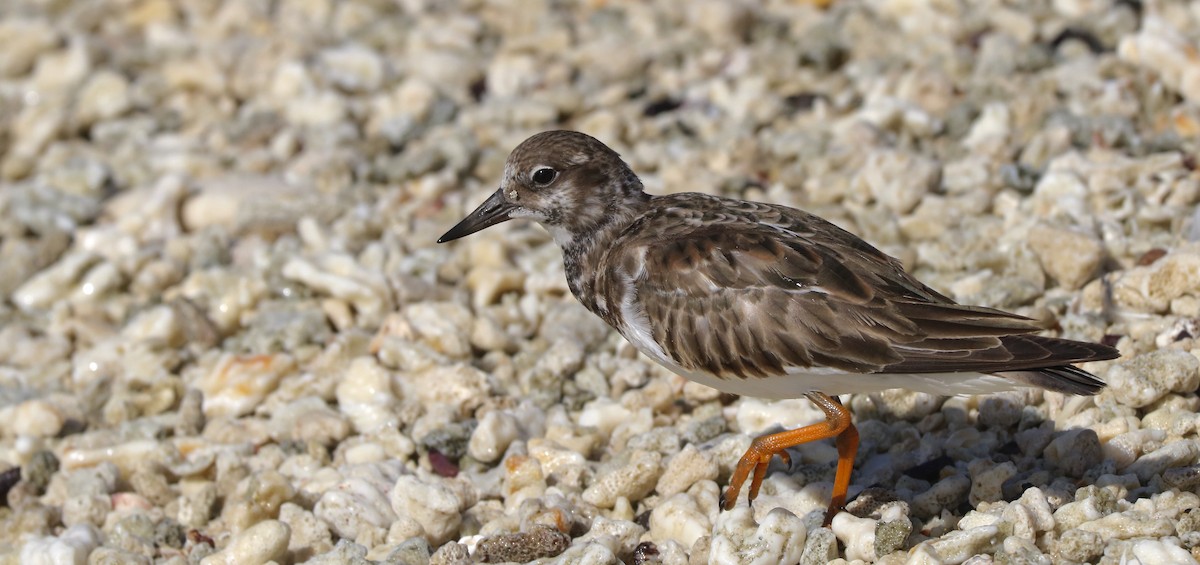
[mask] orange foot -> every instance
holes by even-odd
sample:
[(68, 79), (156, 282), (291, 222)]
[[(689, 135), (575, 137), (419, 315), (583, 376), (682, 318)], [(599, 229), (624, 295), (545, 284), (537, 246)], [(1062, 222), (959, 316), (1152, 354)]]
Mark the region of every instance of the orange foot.
[(785, 450), (791, 447), (813, 441), (835, 437), (839, 457), (836, 471), (832, 498), (824, 520), (825, 525), (829, 525), (834, 515), (844, 507), (850, 481), (850, 477), (859, 441), (859, 435), (851, 420), (851, 414), (838, 400), (823, 393), (813, 392), (805, 396), (825, 412), (827, 421), (793, 430), (757, 437), (740, 460), (731, 478), (721, 508), (727, 510), (734, 507), (742, 486), (753, 471), (747, 500), (752, 503), (757, 496), (771, 459), (778, 454), (790, 466), (790, 458)]

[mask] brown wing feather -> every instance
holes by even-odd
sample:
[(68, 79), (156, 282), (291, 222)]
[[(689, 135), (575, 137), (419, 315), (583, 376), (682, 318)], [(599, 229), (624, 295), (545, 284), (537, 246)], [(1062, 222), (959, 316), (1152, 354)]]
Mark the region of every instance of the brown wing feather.
[(958, 305), (905, 273), (899, 262), (824, 220), (788, 207), (691, 196), (665, 202), (643, 220), (671, 228), (656, 233), (633, 226), (617, 243), (620, 260), (602, 266), (598, 288), (612, 304), (620, 303), (631, 282), (655, 339), (676, 362), (686, 369), (706, 371), (725, 378), (759, 377), (782, 374), (789, 367), (825, 366), (856, 373), (995, 372), (1036, 369), (1116, 356), (1110, 347), (1028, 335), (1041, 329), (1030, 319), (992, 309)]

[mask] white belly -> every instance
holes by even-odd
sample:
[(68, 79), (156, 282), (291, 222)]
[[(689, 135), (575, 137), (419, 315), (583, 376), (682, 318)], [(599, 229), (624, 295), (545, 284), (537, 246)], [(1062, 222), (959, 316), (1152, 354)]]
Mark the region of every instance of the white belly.
[(899, 388), (939, 395), (980, 394), (1019, 389), (1020, 384), (995, 375), (967, 372), (915, 374), (872, 374), (850, 373), (825, 367), (789, 368), (786, 375), (757, 378), (720, 378), (710, 373), (687, 370), (664, 356), (656, 343), (651, 351), (634, 340), (629, 340), (644, 354), (675, 373), (693, 381), (727, 393), (769, 399), (798, 398), (809, 392), (820, 392), (831, 395), (858, 393), (869, 393)]

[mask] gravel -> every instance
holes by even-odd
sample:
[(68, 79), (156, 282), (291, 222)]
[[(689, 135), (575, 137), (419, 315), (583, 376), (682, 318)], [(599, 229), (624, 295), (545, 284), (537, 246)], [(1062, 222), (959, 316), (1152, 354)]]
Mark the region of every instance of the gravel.
[[(474, 559), (585, 563), (792, 562), (1193, 562), (1200, 557), (1200, 397), (1200, 175), (1196, 171), (1200, 116), (1200, 13), (1188, 2), (853, 2), (595, 2), (310, 0), (171, 2), (9, 0), (0, 7), (0, 444), (0, 563), (464, 563)], [(494, 189), (508, 151), (533, 132), (556, 128), (585, 130), (621, 152), (653, 193), (694, 190), (798, 206), (830, 219), (901, 259), (918, 277), (956, 300), (1007, 309), (1044, 321), (1055, 335), (1116, 344), (1121, 360), (1084, 365), (1110, 384), (1095, 398), (1032, 391), (949, 399), (903, 391), (847, 397), (864, 436), (850, 496), (865, 489), (877, 504), (820, 528), (837, 454), (828, 441), (795, 448), (792, 469), (775, 464), (755, 505), (719, 513), (716, 498), (753, 435), (820, 419), (808, 403), (735, 398), (684, 382), (646, 360), (568, 296), (558, 251), (543, 230), (517, 223), (443, 247), (433, 241)]]

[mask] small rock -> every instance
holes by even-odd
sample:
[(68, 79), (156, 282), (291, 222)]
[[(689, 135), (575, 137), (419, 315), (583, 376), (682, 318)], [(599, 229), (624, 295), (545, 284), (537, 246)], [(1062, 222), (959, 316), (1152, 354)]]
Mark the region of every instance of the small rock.
[(831, 529), (822, 527), (809, 532), (800, 561), (800, 565), (824, 565), (836, 560), (838, 553), (838, 541)]
[(665, 499), (650, 512), (649, 523), (650, 536), (657, 540), (672, 540), (685, 547), (691, 547), (696, 541), (712, 532), (712, 523), (709, 517), (700, 507), (694, 498), (685, 493), (678, 493)]
[(556, 562), (585, 565), (618, 565), (622, 563), (607, 545), (597, 542), (589, 542), (572, 545), (556, 559)]
[(909, 536), (913, 530), (912, 522), (905, 517), (888, 521), (882, 521), (877, 524), (874, 537), (874, 554), (881, 557), (902, 549), (906, 544)]
[(1145, 539), (1135, 541), (1132, 545), (1132, 557), (1140, 563), (1195, 563), (1196, 559), (1190, 552), (1166, 540)]
[(1084, 473), (1098, 465), (1104, 457), (1099, 438), (1095, 431), (1088, 428), (1066, 431), (1050, 442), (1043, 454), (1050, 465), (1069, 477), (1082, 477)]
[(496, 462), (520, 435), (520, 428), (515, 417), (509, 411), (495, 410), (483, 415), (471, 435), (467, 445), (467, 453), (477, 460), (487, 463)]
[(602, 508), (612, 508), (618, 498), (624, 498), (632, 502), (640, 500), (649, 494), (654, 488), (662, 472), (661, 460), (662, 456), (658, 452), (636, 451), (631, 455), (629, 463), (599, 476), (595, 482), (585, 490), (582, 496), (586, 502)]
[(334, 446), (347, 437), (352, 430), (352, 426), (346, 417), (331, 408), (323, 399), (313, 396), (306, 396), (293, 401), (272, 413), (270, 425), (272, 436), (278, 441), (294, 441), (306, 444), (311, 442), (323, 446)]
[(358, 45), (347, 45), (325, 50), (319, 54), (318, 58), (331, 82), (344, 90), (354, 92), (373, 92), (380, 87), (384, 72), (384, 63), (377, 51)]
[(154, 543), (157, 547), (182, 549), (186, 543), (186, 532), (182, 525), (174, 520), (169, 518), (164, 518), (158, 522), (155, 526), (153, 537)]
[(1039, 224), (1030, 229), (1027, 241), (1040, 262), (1044, 271), (1064, 288), (1071, 290), (1077, 290), (1090, 280), (1099, 268), (1104, 258), (1104, 250), (1102, 244), (1095, 237), (1067, 229)]
[(152, 561), (148, 556), (141, 554), (110, 547), (98, 547), (89, 554), (86, 561), (88, 565), (151, 565)]
[(172, 491), (166, 476), (159, 470), (151, 468), (137, 470), (130, 476), (129, 481), (134, 491), (159, 506), (164, 506), (175, 498), (176, 494)]
[(34, 537), (24, 542), (20, 551), (19, 563), (34, 565), (57, 565), (67, 563), (79, 564), (86, 563), (91, 552), (101, 544), (101, 532), (91, 525), (76, 525), (69, 528), (59, 536), (39, 537)]
[(22, 402), (12, 409), (4, 411), (3, 417), (8, 423), (8, 427), (14, 435), (41, 438), (50, 438), (59, 434), (66, 422), (67, 417), (63, 410), (55, 403), (43, 398), (36, 398)]
[(98, 121), (109, 120), (120, 116), (131, 107), (130, 88), (128, 80), (120, 74), (109, 70), (100, 70), (92, 75), (84, 84), (78, 94), (75, 112), (75, 122), (82, 127), (88, 127)]
[(1163, 481), (1167, 486), (1183, 490), (1189, 490), (1193, 487), (1200, 484), (1200, 465), (1190, 465), (1192, 466), (1169, 468), (1163, 471), (1162, 476)]
[(878, 202), (896, 214), (905, 214), (911, 211), (937, 183), (941, 175), (941, 167), (936, 161), (908, 152), (893, 150), (878, 150), (868, 154), (866, 161), (854, 180), (852, 186), (859, 186), (864, 189)]
[(1109, 490), (1090, 486), (1081, 488), (1077, 491), (1075, 501), (1064, 504), (1055, 511), (1053, 516), (1056, 524), (1056, 528), (1065, 531), (1087, 524), (1092, 523), (1115, 511), (1116, 505), (1116, 496)]
[(1168, 469), (1190, 464), (1200, 458), (1200, 443), (1195, 440), (1187, 439), (1169, 443), (1152, 452), (1141, 456), (1124, 470), (1127, 473), (1135, 474), (1143, 484), (1147, 484), (1155, 477), (1160, 475)]
[(936, 483), (928, 490), (917, 495), (913, 500), (911, 507), (915, 515), (922, 517), (930, 517), (938, 515), (943, 509), (954, 510), (968, 495), (972, 489), (972, 481), (966, 475), (955, 474), (944, 478)]
[(279, 520), (288, 525), (292, 533), (289, 542), (288, 551), (299, 558), (303, 556), (309, 556), (327, 552), (333, 548), (332, 536), (328, 527), (325, 523), (316, 517), (314, 513), (296, 504), (289, 502), (285, 502), (280, 506)]
[(258, 406), (268, 394), (277, 388), (281, 379), (295, 369), (295, 363), (288, 354), (276, 354), (241, 356), (227, 353), (207, 372), (201, 377), (197, 385), (203, 394), (203, 411), (208, 418), (241, 416), (248, 413)]
[(286, 555), (289, 539), (291, 534), (290, 529), (286, 524), (273, 520), (265, 520), (237, 533), (224, 550), (201, 559), (201, 565), (257, 565), (281, 560)]
[(1077, 562), (1091, 562), (1102, 554), (1105, 546), (1105, 541), (1098, 533), (1078, 529), (1071, 529), (1062, 533), (1057, 544), (1055, 545), (1054, 554), (1055, 558)]
[(7, 17), (0, 24), (0, 77), (14, 78), (27, 73), (42, 54), (59, 46), (60, 38), (53, 25), (42, 19)]
[[(628, 520), (612, 519), (598, 516), (592, 520), (592, 526), (586, 534), (580, 538), (580, 542), (587, 541), (595, 541), (608, 544), (615, 554), (622, 556), (633, 554), (635, 562), (641, 549), (643, 557), (650, 555), (644, 549), (645, 542), (639, 543), (643, 535), (647, 532), (647, 528)], [(663, 547), (670, 545), (682, 547), (682, 545), (668, 540), (659, 540)], [(654, 518), (650, 516), (653, 523)]]
[(313, 513), (343, 539), (384, 539), (386, 531), (398, 518), (388, 498), (402, 472), (399, 464), (384, 462), (355, 465), (341, 470), (343, 478), (336, 486), (325, 491), (314, 506)]
[(423, 479), (413, 475), (401, 475), (391, 490), (390, 497), (392, 508), (398, 517), (414, 520), (420, 526), (428, 540), (433, 544), (445, 543), (458, 529), (462, 520), (462, 512), (474, 503), (473, 494), (468, 492), (469, 486), (449, 479), (431, 477)]
[(29, 460), (20, 471), (20, 478), (32, 485), (38, 493), (44, 492), (52, 477), (60, 468), (59, 460), (51, 450), (39, 450), (32, 455)]
[(479, 541), (475, 549), (474, 558), (481, 562), (488, 563), (513, 562), (527, 562), (539, 559), (554, 557), (562, 553), (571, 543), (571, 537), (549, 526), (534, 526), (530, 531), (499, 535), (486, 538)]
[(389, 553), (384, 562), (390, 565), (430, 565), (431, 549), (428, 543), (424, 538), (419, 537), (415, 537), (404, 541), (397, 546)]
[(375, 358), (363, 356), (351, 361), (335, 391), (339, 410), (348, 417), (356, 430), (364, 434), (394, 428), (399, 424), (394, 407), (399, 402), (391, 387), (391, 375)]
[(304, 563), (311, 565), (374, 565), (373, 561), (367, 561), (368, 549), (362, 545), (346, 539), (341, 539), (332, 550), (316, 556)]
[(995, 561), (999, 563), (1051, 565), (1050, 561), (1032, 541), (1018, 537), (1008, 537), (1002, 542), (1001, 549), (997, 551), (994, 557)]
[(972, 529), (951, 532), (936, 540), (928, 542), (938, 557), (946, 562), (954, 562), (961, 563), (971, 556), (994, 552), (996, 547), (1000, 543), (1002, 536), (997, 526), (981, 526)]
[(449, 542), (439, 547), (430, 558), (430, 565), (470, 565), (473, 561), (468, 550), (467, 546), (456, 542)]
[(223, 520), (236, 530), (245, 529), (266, 520), (278, 518), (281, 505), (295, 498), (296, 492), (290, 481), (277, 471), (270, 469), (254, 473), (238, 483), (232, 497), (228, 498), (222, 513)]
[(1152, 404), (1171, 392), (1184, 392), (1193, 391), (1200, 387), (1200, 360), (1188, 352), (1172, 349), (1162, 349), (1139, 355), (1130, 360), (1114, 364), (1105, 375), (1108, 387), (1119, 402), (1127, 406), (1139, 408)]
[(1017, 468), (1011, 461), (998, 464), (994, 464), (989, 460), (979, 459), (969, 463), (968, 468), (972, 477), (972, 484), (968, 500), (973, 506), (977, 506), (980, 502), (995, 502), (1003, 499), (1002, 491), (1004, 482), (1016, 474)]
[(1175, 526), (1169, 518), (1152, 518), (1142, 512), (1131, 510), (1131, 511), (1111, 513), (1098, 519), (1079, 524), (1077, 529), (1098, 533), (1105, 539), (1132, 539), (1142, 537), (1148, 537), (1155, 538), (1172, 535), (1175, 531)]
[(1193, 103), (1200, 103), (1200, 62), (1197, 62), (1194, 52), (1194, 45), (1169, 21), (1158, 15), (1147, 15), (1138, 34), (1123, 37), (1116, 52), (1121, 59), (1148, 68), (1156, 72), (1165, 84), (1178, 91), (1187, 99)]
[(1023, 407), (1025, 403), (1023, 394), (1019, 392), (1007, 392), (989, 395), (981, 400), (979, 406), (979, 423), (989, 427), (1006, 428), (1013, 426), (1020, 421)]
[(739, 507), (732, 510), (720, 513), (714, 527), (710, 557), (713, 562), (723, 562), (765, 565), (769, 564), (798, 562), (804, 550), (807, 531), (803, 521), (787, 510), (780, 508), (771, 509), (760, 525), (755, 523), (751, 508)]
[(862, 560), (875, 561), (879, 556), (874, 553), (876, 527), (880, 522), (875, 519), (857, 517), (847, 512), (840, 512), (833, 519), (830, 527), (836, 536), (846, 547), (846, 559), (851, 561)]
[(714, 457), (708, 452), (701, 452), (692, 444), (688, 444), (668, 461), (665, 471), (659, 479), (655, 490), (664, 497), (669, 497), (677, 493), (684, 492), (699, 480), (717, 480), (719, 472), (718, 465)]
[(437, 452), (452, 460), (457, 460), (466, 455), (467, 451), (469, 438), (473, 436), (473, 431), (478, 428), (477, 423), (473, 420), (466, 422), (454, 422), (433, 430), (421, 438), (420, 442), (426, 449)]

